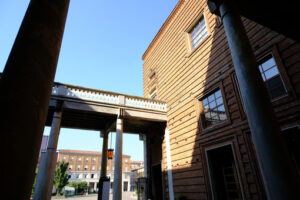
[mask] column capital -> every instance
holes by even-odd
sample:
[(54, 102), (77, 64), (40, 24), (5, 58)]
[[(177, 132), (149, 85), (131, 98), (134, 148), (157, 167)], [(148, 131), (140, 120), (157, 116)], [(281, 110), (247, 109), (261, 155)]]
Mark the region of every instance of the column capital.
[(64, 105), (64, 101), (62, 100), (56, 100), (55, 105), (55, 110), (56, 112), (60, 112), (63, 111)]
[(220, 16), (220, 12), (219, 10), (220, 4), (225, 0), (208, 0), (207, 3), (209, 9), (211, 13), (216, 15)]
[(123, 119), (124, 117), (124, 113), (125, 115), (124, 109), (120, 108), (119, 107), (118, 117), (119, 119)]

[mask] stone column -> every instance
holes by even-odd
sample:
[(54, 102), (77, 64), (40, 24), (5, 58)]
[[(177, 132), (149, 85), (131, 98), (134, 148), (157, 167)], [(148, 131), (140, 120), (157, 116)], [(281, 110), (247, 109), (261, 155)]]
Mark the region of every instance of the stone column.
[(220, 14), (225, 30), (233, 61), (244, 104), (244, 108), (246, 113), (251, 131), (252, 139), (254, 144), (268, 199), (276, 200), (277, 199), (299, 199), (299, 186), (297, 183), (295, 173), (280, 131), (279, 124), (273, 111), (271, 103), (257, 65), (256, 60), (251, 47), (237, 9), (233, 3), (229, 0), (220, 1), (216, 0), (211, 0), (207, 2), (211, 12)]
[(144, 161), (144, 177), (146, 178), (148, 177), (148, 173), (147, 168), (148, 168), (147, 161), (147, 141), (146, 134), (140, 134), (139, 137), (140, 140), (143, 141)]
[(106, 177), (107, 173), (107, 168), (108, 152), (108, 137), (109, 133), (105, 132), (103, 132), (103, 136), (101, 132), (101, 137), (103, 137), (102, 155), (101, 166), (101, 172), (100, 177)]
[(0, 83), (0, 91), (1, 95), (0, 102), (1, 117), (0, 124), (1, 140), (0, 144), (1, 159), (8, 163), (18, 163), (15, 165), (1, 165), (1, 180), (5, 183), (2, 190), (9, 194), (11, 199), (29, 199), (34, 179), (34, 175), (38, 159), (39, 152), (50, 98), (60, 50), (69, 3), (69, 0), (31, 0), (14, 43), (3, 72)]
[(102, 153), (101, 166), (100, 176), (99, 180), (98, 193), (98, 200), (102, 200), (103, 184), (104, 181), (109, 181), (109, 178), (107, 176), (107, 162), (108, 156), (107, 158), (108, 150), (108, 137), (109, 133), (105, 131), (101, 131), (100, 137), (104, 138), (103, 139)]
[(172, 165), (171, 152), (170, 143), (169, 130), (167, 127), (165, 130), (165, 135), (166, 151), (167, 162), (167, 166), (168, 172), (167, 170), (168, 178), (168, 182), (169, 198), (170, 200), (174, 200), (173, 182), (172, 171)]
[(149, 189), (149, 182), (150, 182), (147, 177), (148, 177), (148, 170), (147, 153), (147, 141), (146, 134), (140, 134), (139, 137), (140, 140), (143, 141), (144, 161), (144, 173), (145, 183), (144, 194), (143, 194), (145, 199), (147, 199), (147, 197)]
[(94, 182), (94, 191), (98, 190), (97, 189), (97, 182)]
[(123, 119), (122, 119), (118, 117), (116, 127), (116, 137), (115, 150), (114, 173), (113, 195), (113, 200), (122, 200), (122, 151), (123, 133)]
[(52, 189), (53, 185), (53, 178), (56, 166), (57, 161), (56, 158), (56, 153), (58, 140), (59, 136), (61, 120), (62, 115), (62, 111), (55, 111), (53, 117), (51, 129), (46, 153), (45, 154), (41, 160), (36, 181), (36, 187), (35, 187), (33, 199), (36, 200), (50, 200), (51, 198)]

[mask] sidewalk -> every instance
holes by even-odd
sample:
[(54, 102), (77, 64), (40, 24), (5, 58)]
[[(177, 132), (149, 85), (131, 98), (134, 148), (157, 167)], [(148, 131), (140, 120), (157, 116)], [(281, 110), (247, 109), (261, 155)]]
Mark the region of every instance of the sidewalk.
[[(64, 200), (68, 199), (73, 200), (97, 200), (98, 195), (96, 194), (91, 194), (89, 195), (76, 196), (65, 198), (66, 197), (62, 197), (52, 196), (51, 200)], [(136, 197), (135, 192), (123, 192), (122, 195), (122, 200), (137, 200), (137, 195)], [(110, 200), (112, 200), (112, 193), (110, 196)]]

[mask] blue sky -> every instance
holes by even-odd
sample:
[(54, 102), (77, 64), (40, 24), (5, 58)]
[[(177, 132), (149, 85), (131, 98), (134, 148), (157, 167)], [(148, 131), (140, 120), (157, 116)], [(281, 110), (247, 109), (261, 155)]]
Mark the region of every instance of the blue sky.
[[(123, 1), (112, 0), (108, 1), (102, 0), (71, 0), (56, 74), (55, 81), (64, 83), (140, 96), (143, 96), (142, 69), (142, 55), (176, 4), (178, 0), (135, 0)], [(30, 0), (0, 0), (0, 71), (3, 71), (7, 59), (26, 10)], [(67, 129), (62, 129), (59, 140), (58, 148), (98, 151), (102, 149), (102, 140), (99, 139), (99, 132)], [(142, 143), (138, 139), (137, 135), (125, 134), (124, 140), (123, 152), (132, 156), (133, 160), (143, 160)], [(49, 134), (49, 128), (45, 128), (45, 134)]]

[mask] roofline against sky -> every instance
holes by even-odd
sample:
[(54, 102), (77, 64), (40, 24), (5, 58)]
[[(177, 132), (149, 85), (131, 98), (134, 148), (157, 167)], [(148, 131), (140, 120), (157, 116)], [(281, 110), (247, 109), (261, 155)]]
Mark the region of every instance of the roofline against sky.
[(160, 36), (164, 30), (167, 25), (168, 25), (171, 20), (175, 15), (177, 11), (180, 7), (184, 1), (185, 0), (179, 0), (178, 2), (172, 11), (159, 30), (144, 53), (142, 57), (142, 59), (143, 61), (150, 50), (151, 50), (153, 46)]

